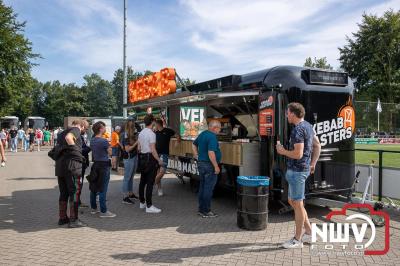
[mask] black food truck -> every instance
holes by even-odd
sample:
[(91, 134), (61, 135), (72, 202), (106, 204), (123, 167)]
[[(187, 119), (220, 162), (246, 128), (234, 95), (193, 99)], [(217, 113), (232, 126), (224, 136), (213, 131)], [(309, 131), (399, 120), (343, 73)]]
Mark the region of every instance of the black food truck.
[(222, 155), (221, 169), (218, 185), (235, 190), (237, 176), (270, 176), (270, 199), (283, 203), (287, 201), (287, 183), (285, 179), (286, 165), (286, 158), (277, 154), (275, 147), (277, 141), (287, 147), (291, 130), (286, 117), (286, 108), (289, 102), (299, 102), (304, 105), (306, 112), (305, 120), (311, 123), (322, 145), (322, 149), (315, 173), (307, 179), (306, 190), (306, 198), (347, 199), (351, 196), (352, 188), (355, 178), (354, 149), (355, 115), (353, 104), (354, 86), (346, 73), (292, 66), (279, 66), (243, 75), (232, 75), (191, 85), (179, 92), (136, 102), (127, 106), (131, 113), (139, 113), (159, 111), (161, 117), (168, 121), (167, 126), (179, 132), (182, 140), (172, 139), (170, 145), (170, 153), (168, 163), (168, 169), (179, 177), (188, 177), (193, 181), (198, 179), (198, 170), (192, 151), (192, 142), (200, 132), (207, 129), (207, 120), (213, 118), (221, 121), (222, 129), (219, 138)]

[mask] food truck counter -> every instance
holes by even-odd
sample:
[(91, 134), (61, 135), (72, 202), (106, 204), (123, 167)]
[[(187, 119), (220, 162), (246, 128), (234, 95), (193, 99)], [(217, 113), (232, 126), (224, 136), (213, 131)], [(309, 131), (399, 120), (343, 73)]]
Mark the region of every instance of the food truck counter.
[[(260, 160), (259, 142), (223, 142), (219, 142), (222, 155), (221, 162), (223, 164), (235, 166), (239, 166), (239, 172), (248, 175), (254, 175), (259, 172), (259, 158)], [(192, 145), (193, 141), (191, 140), (183, 140), (179, 141), (175, 138), (172, 138), (170, 144), (170, 155), (172, 156), (193, 157)]]

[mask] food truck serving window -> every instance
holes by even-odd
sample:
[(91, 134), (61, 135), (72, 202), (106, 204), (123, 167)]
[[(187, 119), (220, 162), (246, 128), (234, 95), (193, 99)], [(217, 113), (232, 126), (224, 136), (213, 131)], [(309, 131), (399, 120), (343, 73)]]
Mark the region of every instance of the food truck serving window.
[(308, 69), (309, 70), (304, 70), (302, 74), (302, 78), (309, 84), (320, 84), (327, 85), (344, 86), (348, 85), (348, 75), (347, 73), (339, 72), (334, 72), (318, 70)]

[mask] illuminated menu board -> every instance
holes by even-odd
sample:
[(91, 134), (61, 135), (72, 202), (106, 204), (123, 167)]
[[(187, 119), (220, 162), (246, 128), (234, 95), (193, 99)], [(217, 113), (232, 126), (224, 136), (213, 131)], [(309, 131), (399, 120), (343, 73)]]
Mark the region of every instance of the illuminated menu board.
[(132, 103), (161, 96), (167, 95), (176, 92), (176, 80), (175, 82), (176, 73), (174, 68), (164, 68), (158, 72), (148, 75), (142, 77), (133, 81), (129, 82), (128, 91), (128, 99), (129, 103)]
[(194, 140), (201, 132), (207, 129), (207, 122), (205, 118), (205, 107), (180, 107), (180, 136), (184, 139)]

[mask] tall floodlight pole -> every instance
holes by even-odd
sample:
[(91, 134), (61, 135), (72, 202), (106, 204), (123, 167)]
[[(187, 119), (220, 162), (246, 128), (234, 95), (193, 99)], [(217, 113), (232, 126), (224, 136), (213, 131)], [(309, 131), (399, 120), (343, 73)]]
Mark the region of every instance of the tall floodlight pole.
[[(126, 57), (126, 25), (127, 5), (127, 0), (124, 0), (124, 14), (123, 33), (123, 104), (126, 105), (127, 103), (127, 76)], [(123, 117), (126, 118), (127, 118), (127, 107), (123, 107)]]

